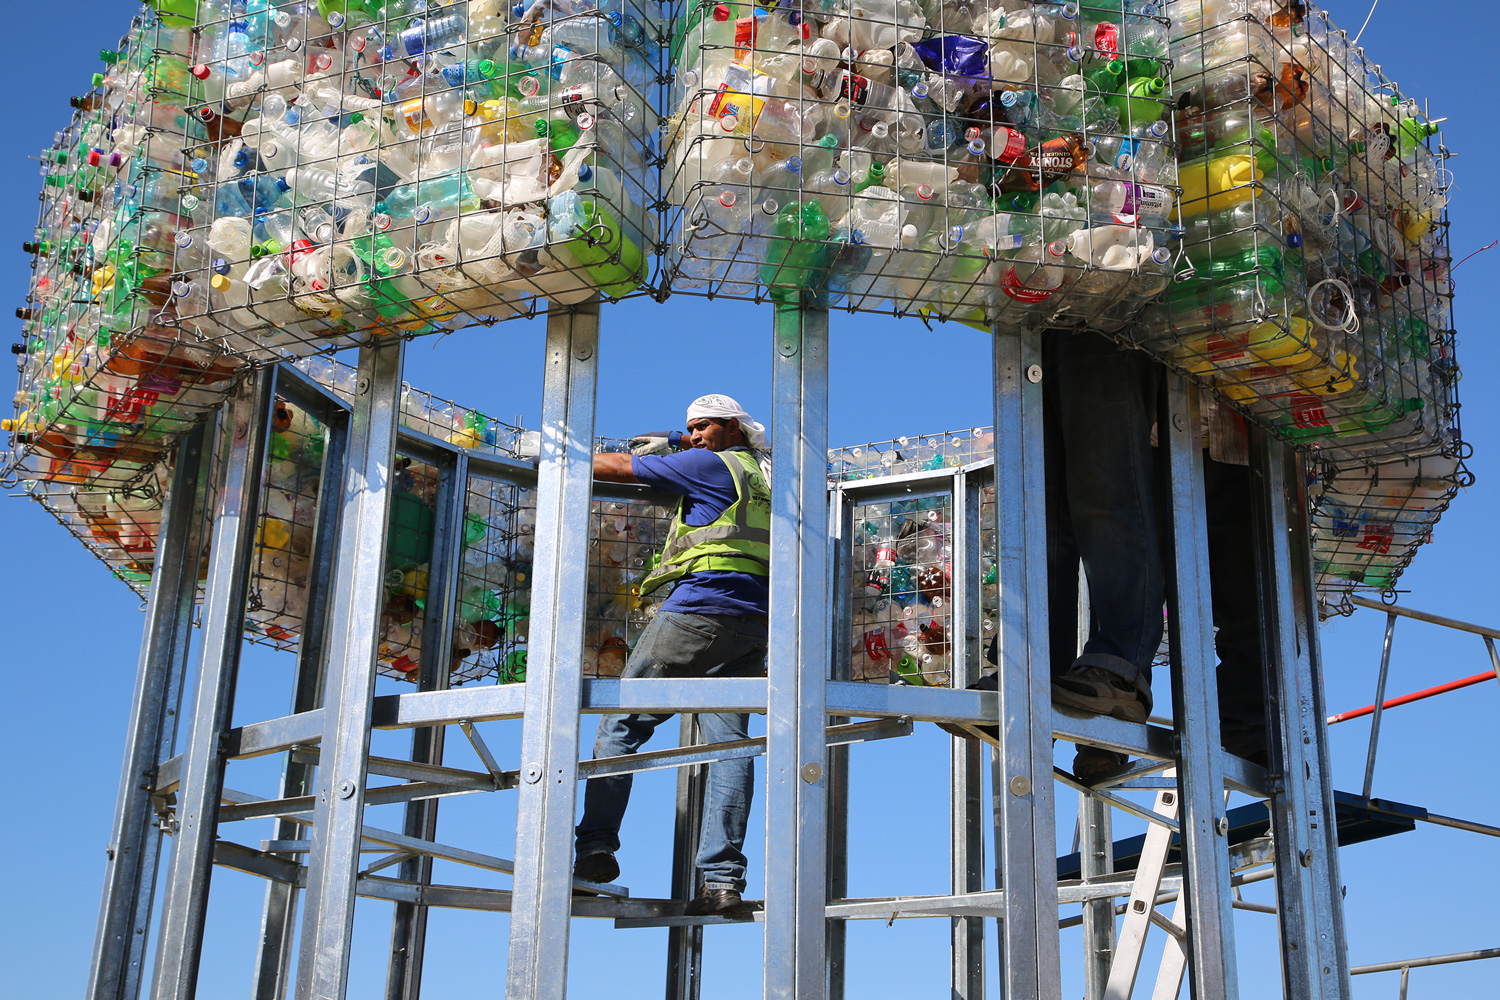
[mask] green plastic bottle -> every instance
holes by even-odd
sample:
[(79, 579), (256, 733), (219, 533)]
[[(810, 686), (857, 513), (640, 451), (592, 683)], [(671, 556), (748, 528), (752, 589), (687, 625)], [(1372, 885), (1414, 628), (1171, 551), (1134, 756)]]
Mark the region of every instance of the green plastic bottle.
[(1107, 101), (1119, 110), (1124, 120), (1122, 124), (1127, 132), (1133, 131), (1137, 125), (1147, 125), (1160, 119), (1164, 111), (1163, 101), (1166, 96), (1166, 80), (1160, 77), (1137, 76), (1130, 79), (1120, 92), (1108, 97)]
[(762, 266), (762, 281), (770, 288), (773, 301), (784, 303), (799, 301), (805, 296), (816, 296), (826, 280), (828, 266), (838, 248), (827, 242), (830, 235), (829, 222), (820, 204), (814, 200), (801, 204), (791, 202), (779, 211), (774, 228), (776, 239), (770, 241), (765, 262)]

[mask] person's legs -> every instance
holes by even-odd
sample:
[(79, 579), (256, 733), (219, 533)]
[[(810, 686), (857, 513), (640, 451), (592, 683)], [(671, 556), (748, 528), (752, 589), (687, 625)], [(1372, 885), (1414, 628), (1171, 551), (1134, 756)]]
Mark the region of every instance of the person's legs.
[(1264, 763), (1266, 747), (1265, 677), (1255, 555), (1251, 532), (1251, 479), (1249, 467), (1213, 461), (1205, 456), (1204, 471), (1213, 619), (1216, 630), (1215, 646), (1219, 661), (1217, 671), (1222, 744), (1228, 751)]
[[(1060, 410), (1060, 389), (1056, 379), (1043, 377), (1043, 413), (1048, 591), (1049, 650), (1052, 677), (1060, 677), (1070, 669), (1078, 652), (1078, 577), (1079, 553), (1068, 503), (1067, 452)], [(1042, 353), (1044, 373), (1056, 370), (1059, 355), (1067, 350), (1068, 338), (1060, 332), (1051, 332), (1043, 336)]]
[(1067, 500), (1076, 542), (1088, 582), (1092, 615), (1091, 635), (1070, 673), (1085, 667), (1098, 667), (1149, 693), (1151, 663), (1163, 631), (1164, 578), (1157, 545), (1153, 490), (1153, 461), (1150, 437), (1159, 377), (1153, 361), (1141, 352), (1120, 349), (1098, 334), (1063, 334), (1067, 339), (1054, 362), (1060, 430), (1063, 437)]
[[(701, 871), (701, 889), (728, 889), (743, 893), (747, 860), (742, 850), (754, 791), (753, 758), (715, 761), (710, 767), (696, 867)], [(748, 734), (748, 714), (704, 714), (698, 717), (701, 744), (710, 744), (746, 739)]]
[[(579, 859), (601, 853), (615, 853), (620, 847), (618, 834), (628, 803), (633, 783), (633, 774), (622, 774), (589, 779), (585, 784), (583, 817), (576, 828), (575, 856)], [(657, 726), (671, 718), (670, 714), (614, 714), (601, 717), (592, 756), (596, 759), (635, 753), (650, 737)], [(622, 672), (622, 678), (660, 677), (666, 668), (656, 655), (661, 628), (659, 616), (648, 624)]]

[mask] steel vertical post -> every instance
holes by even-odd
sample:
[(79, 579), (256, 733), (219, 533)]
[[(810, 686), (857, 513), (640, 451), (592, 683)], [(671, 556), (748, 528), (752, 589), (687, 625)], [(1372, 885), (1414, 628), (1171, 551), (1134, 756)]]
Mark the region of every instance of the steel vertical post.
[(395, 339), (360, 347), (355, 401), (352, 416), (327, 640), (329, 652), (323, 697), (324, 722), (297, 969), (297, 996), (342, 1000), (346, 994), (367, 769), (386, 542), (391, 500), (404, 341)]
[(767, 716), (767, 807), (764, 996), (769, 1000), (814, 1000), (825, 994), (827, 816), (826, 677), (830, 657), (828, 579), (827, 424), (828, 310), (783, 303), (775, 307), (773, 350), (771, 589), (769, 614)]
[[(1293, 1000), (1333, 1000), (1347, 995), (1347, 963), (1337, 949), (1338, 935), (1331, 923), (1338, 915), (1328, 911), (1328, 895), (1318, 889), (1333, 879), (1324, 829), (1332, 823), (1331, 801), (1322, 794), (1326, 760), (1318, 760), (1317, 730), (1323, 729), (1323, 717), (1314, 710), (1312, 656), (1300, 633), (1308, 624), (1299, 620), (1292, 539), (1308, 529), (1288, 515), (1297, 513), (1296, 486), (1289, 481), (1300, 463), (1286, 446), (1257, 431), (1254, 469), (1257, 559), (1271, 715), (1272, 772), (1281, 778), (1272, 784), (1271, 820), (1277, 859), (1277, 905), (1280, 915), (1284, 992)], [(1386, 656), (1382, 666), (1390, 663), (1392, 615), (1386, 627)]]
[[(457, 603), (458, 574), (462, 559), (468, 471), (466, 455), (444, 451), (435, 456), (439, 477), (436, 491), (433, 539), (423, 620), (421, 661), (418, 672), (418, 691), (434, 691), (448, 689)], [(418, 1000), (420, 994), (428, 907), (419, 903), (397, 902), (394, 909), (390, 957), (386, 986), (386, 1000)], [(406, 836), (429, 841), (436, 839), (438, 798), (414, 800), (406, 805), (403, 832)], [(445, 727), (438, 726), (413, 728), (410, 759), (420, 764), (442, 764)], [(420, 885), (431, 884), (432, 857), (420, 855), (401, 862), (401, 879)]]
[[(853, 605), (849, 583), (853, 556), (853, 505), (836, 485), (829, 490), (829, 592), (832, 596), (832, 644), (830, 650), (830, 680), (851, 680)], [(849, 835), (848, 819), (850, 755), (847, 745), (828, 748), (827, 791), (827, 895), (829, 900), (844, 899), (848, 894), (848, 857)], [(847, 920), (828, 920), (826, 927), (827, 1000), (844, 1000), (846, 986)], [(848, 723), (849, 717), (835, 716), (827, 720), (830, 726)]]
[(1371, 726), (1361, 795), (1367, 800), (1372, 796), (1373, 777), (1384, 706), (1391, 654), (1393, 645), (1393, 636), (1398, 616), (1393, 613), (1388, 613), (1383, 642), (1381, 663), (1378, 676), (1376, 692), (1371, 719)]
[[(349, 432), (349, 412), (331, 405), (318, 415), (325, 425), (326, 435), (311, 549), (307, 605), (298, 642), (296, 676), (291, 709), (296, 714), (321, 708), (328, 651), (326, 644), (334, 565), (336, 560)], [(287, 995), (294, 942), (296, 900), (301, 890), (286, 883), (268, 879), (251, 996), (256, 1000), (282, 1000)], [(296, 761), (288, 752), (281, 785), (282, 798), (314, 793), (316, 767)], [(276, 838), (292, 841), (303, 836), (303, 827), (289, 819), (277, 820)]]
[(1057, 1000), (1061, 990), (1057, 916), (1056, 848), (1052, 766), (1050, 661), (1047, 616), (1047, 583), (1040, 332), (1018, 332), (994, 331), (995, 465), (1000, 592), (999, 669), (1000, 749), (995, 756), (992, 793), (997, 826), (997, 880), (1004, 889), (999, 941), (1002, 993), (1010, 1000)]
[[(1100, 1000), (1104, 997), (1115, 952), (1115, 900), (1111, 898), (1087, 901), (1083, 905), (1083, 931), (1085, 952), (1084, 985), (1084, 1000)], [(1079, 818), (1081, 827), (1079, 840), (1080, 872), (1085, 880), (1099, 878), (1114, 872), (1111, 806), (1094, 796), (1081, 791)]]
[(1236, 1000), (1238, 993), (1224, 789), (1212, 620), (1202, 448), (1196, 389), (1179, 373), (1167, 373), (1165, 418), (1157, 426), (1165, 429), (1171, 488), (1170, 616), (1174, 711), (1180, 745), (1178, 768), (1192, 994), (1198, 1000)]
[(197, 588), (212, 452), (205, 442), (211, 437), (212, 420), (189, 432), (177, 449), (171, 482), (161, 510), (152, 581), (129, 722), (87, 994), (90, 1000), (134, 1000), (139, 994), (163, 833), (153, 817), (151, 798), (157, 766), (170, 756), (176, 733)]
[[(706, 767), (685, 767), (677, 769), (677, 782), (671, 888), (673, 899), (691, 899), (697, 885), (696, 852), (699, 841), (706, 789)], [(701, 994), (701, 978), (703, 935), (702, 925), (668, 928), (668, 951), (665, 1000), (697, 1000)], [(679, 746), (688, 746), (697, 743), (696, 715), (684, 712), (680, 717)]]
[[(961, 471), (954, 476), (952, 561), (951, 687), (962, 689), (979, 678), (983, 664), (981, 629), (980, 561), (982, 526), (979, 519), (983, 493), (975, 478)], [(953, 738), (950, 748), (950, 826), (951, 892), (955, 894), (983, 891), (982, 772), (982, 745), (976, 740)], [(950, 932), (953, 1000), (982, 1000), (984, 994), (983, 917), (952, 917)]]
[(567, 964), (582, 683), (582, 649), (585, 619), (588, 524), (591, 496), (599, 315), (598, 300), (552, 311), (548, 315), (532, 599), (533, 621), (525, 695), (508, 969), (507, 996), (516, 1000), (561, 1000), (566, 994)]
[[(1343, 944), (1342, 897), (1338, 875), (1336, 826), (1329, 772), (1316, 631), (1315, 595), (1308, 557), (1310, 545), (1299, 458), (1286, 446), (1257, 431), (1255, 454), (1255, 527), (1271, 718), (1269, 730), (1273, 774), (1271, 809), (1285, 995), (1293, 1000), (1331, 1000), (1349, 995), (1348, 957)], [(1388, 663), (1393, 614), (1387, 627), (1384, 663)]]
[(192, 727), (183, 751), (173, 850), (159, 940), (153, 989), (156, 1000), (187, 1000), (195, 994), (224, 770), (220, 739), (229, 724), (242, 639), (249, 572), (258, 520), (257, 513), (275, 383), (274, 370), (265, 368), (236, 387), (227, 410), (228, 452), (213, 525), (208, 583), (203, 610)]

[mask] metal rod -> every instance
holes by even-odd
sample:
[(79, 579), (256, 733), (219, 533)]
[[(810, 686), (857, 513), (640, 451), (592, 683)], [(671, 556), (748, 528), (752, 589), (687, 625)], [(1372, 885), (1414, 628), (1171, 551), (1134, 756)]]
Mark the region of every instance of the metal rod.
[[(1386, 710), (1495, 679), (1500, 678), (1500, 672), (1493, 669), (1481, 673), (1387, 700), (1380, 707)], [(1331, 725), (1370, 715), (1375, 711), (1376, 705), (1368, 705), (1362, 708), (1328, 716), (1327, 724)]]
[[(834, 488), (829, 491), (830, 528), (829, 591), (833, 596), (833, 640), (829, 678), (845, 682), (851, 678), (853, 601), (849, 582), (852, 570), (855, 504), (844, 491)], [(827, 894), (829, 899), (845, 898), (848, 893), (848, 855), (849, 835), (848, 818), (850, 754), (846, 747), (833, 747), (828, 754), (828, 799)], [(830, 919), (826, 930), (827, 1000), (844, 1000), (846, 985), (847, 922)], [(830, 722), (848, 723), (846, 716), (830, 716)]]
[[(1115, 952), (1115, 925), (1113, 904), (1108, 900), (1084, 902), (1081, 918), (1085, 950), (1084, 983), (1086, 1000), (1102, 1000)], [(1096, 879), (1112, 874), (1114, 870), (1112, 831), (1112, 814), (1105, 804), (1088, 792), (1079, 792), (1080, 854), (1080, 873), (1085, 880)]]
[(404, 341), (395, 339), (361, 347), (344, 485), (338, 551), (328, 632), (329, 659), (325, 677), (323, 732), (305, 902), (297, 968), (297, 996), (342, 1000), (346, 995), (367, 770), (387, 531), (393, 492), (392, 478), (398, 422)]
[(517, 858), (509, 945), (507, 996), (516, 1000), (563, 1000), (566, 990), (574, 823), (576, 802), (587, 574), (579, 570), (587, 565), (599, 329), (599, 302), (594, 300), (548, 313), (532, 600), (533, 615), (521, 743), (522, 779), (517, 810)]
[(189, 648), (204, 528), (212, 450), (205, 444), (212, 421), (192, 430), (177, 449), (171, 483), (162, 504), (152, 578), (115, 811), (87, 994), (90, 1000), (134, 1000), (139, 995), (163, 833), (154, 820), (151, 800), (155, 774), (160, 763), (170, 757), (178, 726), (183, 679)]
[(266, 369), (236, 387), (226, 414), (228, 452), (214, 520), (207, 589), (203, 610), (192, 726), (184, 752), (177, 798), (176, 829), (157, 953), (153, 994), (156, 1000), (190, 1000), (195, 990), (206, 913), (224, 765), (220, 741), (230, 719), (242, 638), (250, 563), (253, 555), (259, 496), (274, 395), (275, 371)]
[(994, 756), (992, 791), (996, 823), (997, 883), (1005, 888), (999, 946), (1003, 996), (1058, 1000), (1061, 991), (1059, 942), (1055, 929), (1057, 898), (1049, 640), (1047, 618), (1047, 584), (1040, 333), (1034, 330), (1014, 333), (994, 329), (993, 334), (996, 505), (1000, 588), (999, 673), (999, 728), (1002, 746)]
[(1496, 958), (1500, 958), (1500, 947), (1495, 947), (1463, 952), (1389, 962), (1375, 963), (1354, 967), (1349, 970), (1351, 975), (1370, 974), (1405, 969), (1440, 965)]
[(1393, 605), (1388, 605), (1353, 594), (1350, 599), (1355, 606), (1376, 610), (1457, 630), (1464, 631), (1494, 639), (1500, 639), (1500, 629), (1474, 624), (1405, 607)]
[(1421, 821), (1490, 836), (1500, 837), (1500, 827), (1428, 812), (1424, 815), (1417, 817)]
[(826, 991), (827, 787), (828, 754), (823, 736), (831, 621), (828, 593), (828, 503), (826, 493), (828, 370), (828, 310), (782, 303), (774, 308), (773, 365), (771, 584), (767, 670), (767, 824), (764, 995), (768, 1000), (818, 1000)]
[(1238, 1000), (1238, 983), (1230, 894), (1224, 790), (1212, 624), (1202, 449), (1196, 390), (1181, 373), (1166, 375), (1166, 408), (1158, 427), (1166, 429), (1171, 488), (1170, 639), (1173, 672), (1174, 718), (1178, 721), (1184, 868), (1191, 925), (1189, 974), (1193, 996)]
[[(331, 404), (317, 414), (325, 426), (324, 458), (320, 474), (308, 579), (307, 607), (298, 643), (296, 677), (290, 710), (294, 715), (321, 709), (328, 656), (326, 641), (329, 611), (332, 605), (332, 582), (339, 538), (349, 432), (349, 410)], [(299, 887), (270, 879), (267, 884), (251, 995), (257, 1000), (284, 1000), (289, 990)], [(316, 778), (315, 763), (298, 760), (294, 752), (288, 752), (283, 771), (280, 798), (290, 798), (313, 794)], [(290, 820), (278, 819), (276, 826), (277, 839), (297, 839), (300, 835), (300, 826)], [(286, 369), (278, 370), (278, 384)]]
[(1396, 614), (1388, 614), (1383, 644), (1381, 663), (1377, 683), (1376, 694), (1363, 783), (1363, 796), (1366, 800), (1371, 796), (1375, 763), (1376, 759), (1381, 721), (1383, 712), (1393, 638), (1393, 634), (1397, 619)]

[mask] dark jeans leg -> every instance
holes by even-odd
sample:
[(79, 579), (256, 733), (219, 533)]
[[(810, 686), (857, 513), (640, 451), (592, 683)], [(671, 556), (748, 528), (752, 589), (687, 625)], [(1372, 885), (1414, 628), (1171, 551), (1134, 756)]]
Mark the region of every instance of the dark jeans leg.
[[(1044, 336), (1044, 378), (1050, 382), (1052, 404), (1047, 405), (1049, 486), (1057, 485), (1066, 497), (1065, 516), (1089, 586), (1091, 613), (1090, 638), (1074, 665), (1101, 667), (1149, 691), (1152, 660), (1163, 633), (1164, 580), (1156, 537), (1153, 457), (1150, 440), (1159, 376), (1155, 364), (1142, 352), (1122, 350), (1099, 334), (1052, 332)], [(1058, 583), (1049, 589), (1049, 609), (1071, 623), (1076, 615), (1066, 609), (1069, 572), (1066, 531), (1049, 527), (1049, 573)], [(1054, 624), (1050, 632), (1054, 643), (1077, 644)], [(1061, 466), (1061, 484), (1052, 469)]]
[(1257, 586), (1256, 561), (1251, 532), (1251, 479), (1249, 467), (1218, 462), (1205, 457), (1204, 469), (1213, 617), (1216, 630), (1215, 645), (1219, 663), (1217, 669), (1222, 741), (1226, 749), (1242, 755), (1265, 749), (1266, 734), (1264, 662)]

